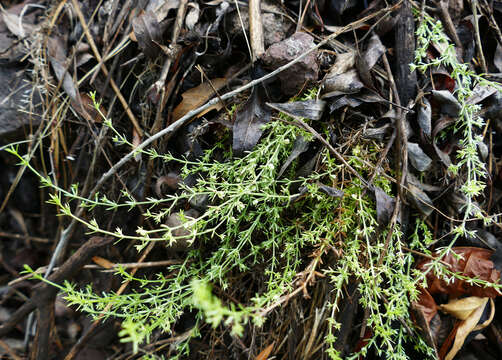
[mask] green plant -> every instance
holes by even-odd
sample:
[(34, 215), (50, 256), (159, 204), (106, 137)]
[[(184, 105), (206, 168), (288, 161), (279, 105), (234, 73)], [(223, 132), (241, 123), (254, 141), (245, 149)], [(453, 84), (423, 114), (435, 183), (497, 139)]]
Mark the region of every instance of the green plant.
[[(488, 81), (469, 68), (468, 64), (458, 62), (455, 46), (450, 43), (448, 38), (444, 33), (441, 22), (435, 20), (427, 14), (417, 12), (416, 16), (422, 18), (416, 31), (417, 41), (417, 48), (415, 54), (415, 63), (410, 65), (412, 71), (417, 69), (424, 73), (430, 68), (443, 66), (450, 71), (450, 75), (456, 84), (455, 95), (460, 105), (460, 109), (454, 130), (461, 131), (463, 137), (459, 144), (461, 148), (457, 153), (457, 163), (450, 166), (449, 170), (454, 175), (462, 174), (465, 178), (459, 190), (465, 195), (464, 217), (459, 227), (455, 231), (462, 235), (466, 233), (465, 222), (472, 216), (489, 221), (488, 217), (484, 215), (474, 199), (483, 193), (485, 186), (483, 179), (487, 176), (485, 165), (479, 158), (478, 149), (483, 140), (482, 134), (477, 133), (485, 124), (484, 120), (479, 114), (481, 109), (479, 105), (470, 103), (469, 98), (474, 94), (473, 90), (476, 85), (493, 87), (502, 91), (500, 84)], [(442, 54), (438, 57), (429, 61), (427, 57), (427, 49), (434, 44), (438, 45), (438, 48), (443, 49)]]
[[(231, 327), (233, 334), (241, 335), (248, 324), (263, 325), (268, 314), (291, 296), (304, 291), (322, 275), (334, 286), (328, 301), (329, 311), (325, 350), (333, 360), (341, 357), (334, 347), (339, 305), (344, 295), (344, 286), (350, 282), (357, 283), (361, 302), (368, 315), (365, 325), (371, 327), (373, 334), (361, 350), (348, 358), (355, 359), (371, 350), (392, 359), (407, 359), (404, 343), (413, 343), (427, 356), (432, 352), (417, 335), (408, 331), (414, 327), (409, 315), (409, 305), (418, 297), (418, 285), (424, 285), (425, 274), (414, 270), (412, 254), (405, 250), (405, 242), (398, 227), (388, 228), (378, 224), (374, 202), (359, 179), (344, 173), (344, 167), (324, 148), (318, 153), (316, 169), (308, 176), (296, 178), (294, 169), (279, 177), (279, 170), (291, 153), (295, 139), (301, 135), (309, 141), (313, 136), (294, 124), (294, 120), (282, 114), (279, 119), (269, 123), (262, 141), (242, 158), (235, 159), (229, 154), (217, 162), (215, 154), (223, 147), (219, 145), (205, 151), (203, 158), (192, 160), (159, 153), (154, 149), (142, 150), (143, 156), (180, 165), (182, 178), (197, 177), (195, 185), (180, 184), (180, 191), (158, 199), (150, 198), (140, 202), (124, 191), (116, 201), (103, 194), (87, 199), (79, 195), (79, 185), (74, 185), (67, 191), (36, 170), (14, 146), (8, 150), (36, 174), (44, 185), (54, 190), (50, 200), (64, 215), (77, 220), (91, 233), (98, 233), (126, 241), (134, 241), (139, 251), (153, 241), (171, 246), (183, 241), (187, 244), (183, 263), (170, 266), (154, 277), (134, 277), (120, 267), (116, 274), (136, 284), (134, 290), (126, 294), (107, 293), (97, 294), (90, 285), (82, 289), (77, 284), (66, 282), (60, 287), (69, 303), (94, 317), (115, 317), (123, 320), (122, 340), (132, 342), (136, 352), (157, 328), (169, 332), (186, 309), (199, 309), (197, 323), (186, 340), (178, 344), (177, 358), (189, 353), (189, 338), (197, 336), (203, 319), (214, 327), (223, 325)], [(459, 152), (459, 161), (452, 171), (466, 170), (467, 179), (461, 188), (468, 200), (462, 225), (471, 216), (480, 214), (474, 200), (483, 188), (484, 168), (474, 151), (480, 140), (473, 129), (483, 123), (475, 115), (477, 108), (467, 102), (473, 79), (484, 81), (457, 62), (451, 45), (440, 60), (424, 63), (424, 54), (431, 41), (446, 41), (440, 27), (426, 16), (417, 33), (419, 44), (415, 67), (425, 71), (429, 66), (446, 65), (453, 68), (453, 76), (463, 88), (456, 93), (462, 109), (457, 129), (464, 134), (464, 151)], [(97, 219), (76, 217), (72, 204), (77, 199), (90, 213), (99, 207), (112, 212), (143, 206), (144, 216), (158, 224), (154, 229), (137, 228), (136, 233), (126, 233), (121, 228), (111, 231), (102, 227)], [(369, 177), (366, 161), (377, 163), (380, 150), (377, 144), (361, 141), (347, 158), (348, 163), (363, 177)], [(254, 271), (260, 286), (251, 297), (242, 296), (236, 300), (216, 297), (212, 289), (218, 289), (219, 296), (240, 281), (235, 279)], [(424, 222), (417, 220), (410, 248), (427, 253), (433, 238)], [(208, 204), (198, 216), (189, 216), (183, 211), (184, 205), (202, 200)], [(133, 147), (127, 138), (118, 132), (109, 120), (104, 122), (112, 130), (117, 144)], [(373, 183), (390, 195), (392, 187), (388, 178), (377, 176)], [(342, 198), (329, 197), (319, 185), (337, 187), (345, 192)], [(180, 216), (180, 224), (168, 227), (166, 219), (174, 215)], [(438, 262), (433, 262), (432, 270), (451, 277)], [(317, 91), (311, 90), (303, 99), (314, 99)]]

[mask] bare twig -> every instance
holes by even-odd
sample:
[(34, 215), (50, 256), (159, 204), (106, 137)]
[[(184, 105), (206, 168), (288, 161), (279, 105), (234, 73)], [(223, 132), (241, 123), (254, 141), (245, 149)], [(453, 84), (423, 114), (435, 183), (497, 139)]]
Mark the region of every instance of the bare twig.
[[(181, 0), (178, 8), (176, 20), (174, 28), (171, 39), (171, 47), (175, 47), (184, 20), (187, 7), (188, 0)], [(171, 66), (173, 61), (173, 57), (168, 55), (164, 64), (158, 81), (154, 84), (154, 88), (158, 91), (164, 88), (165, 83)]]
[[(406, 114), (400, 107), (396, 107), (397, 116), (396, 117), (397, 145), (398, 145), (397, 152), (399, 161), (397, 165), (402, 167), (398, 170), (399, 182), (399, 193), (402, 201), (404, 202), (403, 190), (404, 190), (406, 182), (406, 178), (408, 163), (407, 141), (406, 130), (404, 123)], [(401, 106), (399, 94), (385, 52), (382, 56), (383, 63), (388, 75), (389, 80), (396, 99), (397, 104)]]
[(9, 345), (2, 340), (0, 340), (0, 348), (1, 346), (4, 350), (12, 359), (17, 360), (22, 360), (22, 358), (16, 355), (16, 354), (9, 346)]
[(295, 121), (302, 127), (313, 135), (320, 141), (334, 154), (336, 158), (344, 164), (348, 170), (352, 173), (361, 181), (364, 186), (368, 186), (368, 182), (356, 171), (334, 147), (315, 130), (302, 120), (298, 117), (295, 117)]
[(458, 50), (459, 49), (462, 54), (463, 52), (463, 46), (458, 36), (454, 25), (449, 12), (448, 5), (448, 0), (437, 0), (436, 4), (440, 11), (443, 21), (445, 28), (445, 30), (450, 38), (452, 39), (456, 46)]
[[(106, 65), (102, 62), (102, 58), (91, 35), (86, 23), (85, 18), (81, 10), (77, 0), (72, 0), (72, 3), (84, 31), (87, 40), (97, 60), (97, 61), (101, 63), (101, 68), (106, 77), (109, 73)], [(122, 105), (133, 125), (136, 130), (140, 136), (143, 136), (143, 132), (140, 127), (126, 100), (121, 93), (119, 88), (113, 79), (110, 79), (110, 84), (116, 95)]]
[(480, 37), (479, 27), (479, 23), (477, 15), (478, 5), (478, 0), (471, 0), (471, 6), (473, 14), (473, 20), (475, 33), (476, 45), (477, 46), (478, 54), (481, 64), (482, 71), (485, 73), (488, 73), (488, 70), (486, 62), (483, 51), (482, 44)]
[(249, 18), (250, 36), (250, 40), (252, 52), (252, 62), (256, 61), (265, 51), (264, 42), (263, 26), (262, 22), (261, 5), (261, 0), (249, 0)]

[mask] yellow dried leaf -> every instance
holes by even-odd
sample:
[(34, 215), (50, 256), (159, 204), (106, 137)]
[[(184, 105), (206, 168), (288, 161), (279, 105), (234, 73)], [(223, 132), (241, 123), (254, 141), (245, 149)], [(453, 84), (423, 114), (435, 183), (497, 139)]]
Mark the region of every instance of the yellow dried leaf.
[(466, 320), (473, 312), (481, 306), (484, 307), (488, 298), (484, 298), (473, 296), (464, 298), (456, 299), (450, 301), (446, 304), (439, 305), (439, 309), (444, 312), (453, 316), (458, 319), (462, 320)]
[(445, 360), (452, 360), (464, 344), (465, 340), (470, 333), (474, 330), (478, 323), (484, 311), (486, 304), (489, 299), (488, 296), (484, 298), (480, 298), (483, 302), (472, 312), (468, 318), (462, 321), (457, 330), (455, 337), (454, 344), (445, 358)]

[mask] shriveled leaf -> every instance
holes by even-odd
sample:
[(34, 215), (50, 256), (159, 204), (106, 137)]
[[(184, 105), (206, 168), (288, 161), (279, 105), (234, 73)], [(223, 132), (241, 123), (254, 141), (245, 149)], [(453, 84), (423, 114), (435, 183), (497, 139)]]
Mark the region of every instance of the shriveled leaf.
[(181, 177), (177, 173), (173, 172), (169, 172), (167, 175), (159, 177), (156, 182), (155, 187), (155, 191), (157, 195), (157, 196), (161, 197), (162, 195), (162, 189), (165, 185), (169, 190), (173, 191), (178, 189), (179, 185), (182, 181)]
[(283, 112), (291, 116), (305, 118), (313, 120), (319, 120), (322, 116), (325, 108), (326, 102), (322, 100), (308, 100), (304, 101), (298, 101), (286, 103), (268, 103), (266, 104), (276, 110)]
[(497, 42), (496, 50), (495, 52), (493, 61), (496, 68), (501, 72), (502, 72), (502, 46), (498, 43)]
[(179, 6), (180, 0), (150, 0), (145, 10), (146, 11), (152, 11), (156, 16), (159, 23), (166, 18), (168, 14), (171, 9), (177, 9)]
[[(133, 138), (132, 142), (133, 148), (137, 148), (141, 143), (141, 137), (135, 128), (133, 128)], [(135, 155), (134, 159), (138, 162), (141, 158), (141, 152), (139, 152)]]
[(433, 71), (432, 76), (434, 82), (435, 88), (435, 90), (441, 91), (444, 90), (453, 93), (455, 88), (456, 84), (455, 80), (452, 78), (449, 72), (445, 70), (440, 68)]
[(162, 30), (155, 14), (151, 11), (141, 13), (136, 17), (132, 21), (133, 30), (139, 46), (145, 55), (150, 58), (156, 58), (160, 52), (160, 48), (157, 44), (162, 41)]
[(313, 156), (304, 164), (296, 171), (296, 176), (299, 177), (306, 177), (310, 175), (313, 171), (320, 155), (320, 150), (318, 150), (316, 154)]
[[(434, 352), (436, 354), (436, 358), (438, 358), (436, 345), (434, 339), (437, 337), (435, 337), (431, 328), (431, 320), (435, 317), (437, 313), (435, 301), (432, 297), (428, 292), (425, 291), (420, 293), (419, 301), (411, 303), (411, 312), (413, 316), (413, 319), (416, 324), (421, 336)], [(424, 294), (425, 292), (428, 296), (426, 298), (422, 298), (422, 294)]]
[(370, 89), (374, 89), (375, 88), (371, 72), (371, 69), (366, 60), (365, 57), (361, 56), (357, 55), (359, 56), (356, 56), (356, 66), (355, 64), (360, 79), (365, 86)]
[(188, 4), (189, 9), (187, 15), (185, 19), (185, 23), (186, 27), (190, 30), (193, 30), (199, 19), (200, 15), (200, 11), (199, 4), (195, 2), (192, 2)]
[(457, 117), (461, 109), (461, 105), (451, 92), (446, 90), (442, 90), (438, 91), (434, 90), (432, 92), (433, 97), (441, 106), (441, 112), (448, 115), (453, 117)]
[(385, 53), (386, 49), (380, 40), (379, 36), (377, 34), (373, 34), (368, 42), (367, 48), (363, 56), (363, 58), (366, 62), (369, 69), (372, 69), (379, 59)]
[(255, 360), (267, 360), (269, 357), (274, 347), (275, 343), (274, 341), (273, 343), (269, 345), (264, 349), (256, 356)]
[(426, 216), (428, 216), (432, 213), (433, 209), (433, 205), (432, 201), (428, 195), (418, 187), (413, 184), (409, 183), (408, 186), (408, 196), (412, 202), (419, 211)]
[(331, 67), (326, 77), (332, 77), (346, 72), (351, 69), (355, 66), (356, 52), (350, 51), (351, 52), (341, 53), (336, 55), (336, 58), (334, 63)]
[(391, 124), (387, 124), (377, 128), (371, 128), (369, 127), (365, 128), (363, 132), (363, 136), (368, 139), (374, 139), (379, 141), (383, 141), (384, 137), (388, 132), (388, 131), (391, 127)]
[(362, 89), (364, 86), (359, 77), (358, 73), (356, 69), (352, 69), (344, 73), (328, 77), (324, 81), (324, 88), (325, 92), (336, 92), (341, 95), (355, 93)]
[(414, 303), (415, 310), (419, 311), (423, 316), (428, 325), (437, 313), (438, 308), (436, 303), (434, 299), (427, 289), (421, 289), (418, 301)]
[[(343, 191), (330, 186), (328, 186), (319, 182), (314, 183), (320, 191), (327, 195), (331, 197), (338, 198), (342, 198), (345, 194)], [(298, 189), (299, 193), (294, 195), (291, 197), (291, 201), (296, 201), (305, 195), (309, 193), (309, 187), (305, 186), (303, 186)]]
[(354, 108), (355, 107), (359, 106), (363, 102), (352, 96), (346, 95), (348, 96), (342, 96), (330, 103), (330, 113), (332, 113), (340, 108), (347, 106)]
[(242, 109), (237, 113), (233, 128), (233, 151), (236, 156), (242, 156), (245, 151), (252, 150), (259, 140), (263, 132), (263, 125), (269, 122), (271, 116), (271, 112), (265, 104), (265, 92), (261, 86), (259, 86), (254, 88), (250, 97)]
[(298, 136), (295, 140), (292, 151), (281, 168), (278, 174), (278, 177), (281, 177), (283, 174), (294, 160), (301, 154), (307, 150), (309, 146), (309, 142), (305, 140), (302, 136)]
[(417, 106), (419, 106), (417, 121), (420, 127), (426, 136), (427, 135), (430, 139), (432, 130), (431, 121), (431, 106), (429, 102), (426, 98), (422, 98), (422, 104)]
[[(218, 91), (225, 85), (227, 80), (223, 78), (217, 78), (210, 80), (212, 83), (206, 82), (189, 90), (182, 94), (183, 101), (173, 110), (173, 120), (177, 120), (190, 111), (199, 107), (205, 103), (211, 98), (217, 95), (214, 93), (213, 86)], [(200, 117), (213, 109), (220, 110), (224, 105), (220, 102), (217, 103), (197, 116)]]
[(495, 93), (497, 90), (495, 87), (491, 86), (485, 86), (478, 84), (477, 84), (472, 91), (472, 95), (467, 99), (467, 103), (472, 104), (477, 104)]
[[(101, 122), (102, 118), (98, 111), (95, 108), (91, 98), (86, 93), (80, 94), (79, 90), (71, 75), (67, 72), (67, 61), (62, 41), (58, 38), (49, 38), (48, 45), (48, 55), (49, 61), (58, 81), (62, 81), (62, 85), (63, 89), (69, 97), (71, 102), (72, 108), (80, 115), (89, 122)], [(104, 114), (103, 107), (101, 109)]]
[(484, 298), (473, 296), (470, 297), (460, 298), (450, 300), (447, 304), (443, 304), (439, 305), (439, 309), (443, 312), (453, 316), (454, 317), (461, 320), (466, 320), (475, 310), (481, 306), (484, 307), (488, 298), (486, 297)]
[(417, 143), (408, 142), (408, 154), (410, 162), (415, 169), (422, 172), (427, 170), (430, 166), (432, 162), (431, 158), (425, 154)]
[(344, 196), (344, 192), (343, 191), (327, 185), (321, 183), (317, 183), (317, 187), (318, 186), (320, 191), (331, 197), (340, 198), (341, 198)]
[(62, 81), (60, 80), (63, 79), (62, 85), (64, 90), (71, 99), (76, 100), (78, 91), (71, 77), (67, 72), (66, 59), (66, 55), (64, 50), (64, 46), (59, 38), (49, 38), (48, 45), (48, 51), (49, 59), (50, 63), (58, 81)]
[(374, 192), (376, 203), (377, 218), (377, 222), (382, 226), (388, 224), (392, 216), (396, 202), (394, 198), (389, 195), (379, 187), (375, 186), (374, 188)]
[(443, 130), (455, 123), (455, 119), (448, 116), (442, 116), (435, 124), (432, 134), (433, 141), (432, 142), (436, 153), (440, 159), (447, 167), (451, 165), (451, 160), (448, 154), (442, 151), (437, 145), (435, 139), (438, 134)]
[(39, 30), (40, 27), (35, 25), (24, 22), (20, 16), (2, 8), (1, 11), (3, 20), (5, 24), (11, 33), (15, 35), (19, 38), (23, 38)]
[(456, 332), (455, 339), (454, 343), (451, 349), (446, 356), (444, 360), (452, 360), (464, 344), (465, 340), (470, 333), (474, 330), (478, 323), (484, 311), (488, 298), (483, 298), (484, 304), (480, 306), (474, 311), (471, 314), (467, 319), (461, 322)]
[(329, 0), (331, 7), (332, 8), (340, 15), (342, 15), (344, 11), (355, 6), (357, 4), (357, 0)]

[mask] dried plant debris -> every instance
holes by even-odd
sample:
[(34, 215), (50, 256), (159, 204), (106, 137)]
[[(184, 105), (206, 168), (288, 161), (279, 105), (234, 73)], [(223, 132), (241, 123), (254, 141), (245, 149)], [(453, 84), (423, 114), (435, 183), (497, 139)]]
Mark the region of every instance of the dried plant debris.
[(261, 85), (259, 85), (253, 89), (251, 95), (242, 108), (236, 114), (233, 126), (233, 143), (232, 147), (235, 155), (241, 156), (247, 151), (251, 151), (258, 142), (263, 132), (263, 125), (267, 124), (270, 120), (271, 114), (270, 108), (266, 104), (266, 93), (265, 88)]
[(2, 293), (0, 308), (0, 355), (15, 358), (209, 359), (501, 359), (500, 319), (502, 248), (502, 93), (501, 6), (496, 2), (428, 1), (424, 2), (328, 0), (307, 1), (149, 0), (72, 0), (62, 1), (4, 0), (0, 6), (0, 150), (0, 274)]

